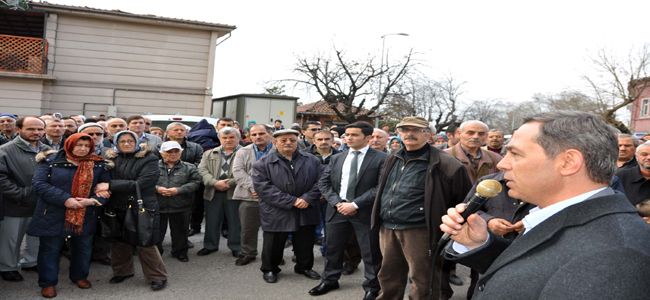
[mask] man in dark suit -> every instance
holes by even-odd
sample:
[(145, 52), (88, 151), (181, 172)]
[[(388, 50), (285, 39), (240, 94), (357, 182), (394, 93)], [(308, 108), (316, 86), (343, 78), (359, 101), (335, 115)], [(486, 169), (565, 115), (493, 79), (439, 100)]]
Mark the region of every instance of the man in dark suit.
[(504, 173), (510, 196), (538, 206), (523, 219), (525, 231), (511, 243), (488, 232), (485, 220), (476, 214), (469, 215), (467, 224), (459, 214), (465, 209), (462, 204), (448, 210), (448, 215), (443, 216), (441, 229), (452, 236), (453, 242), (445, 248), (444, 257), (478, 269), (483, 275), (478, 282), (473, 299), (648, 299), (647, 291), (640, 287), (647, 286), (650, 275), (650, 228), (642, 220), (624, 195), (613, 191), (608, 185), (616, 169), (615, 161), (618, 155), (616, 133), (599, 117), (590, 113), (559, 111), (526, 118), (523, 125), (516, 131), (507, 146), (508, 153), (498, 166)]
[(368, 143), (373, 133), (373, 127), (369, 123), (361, 121), (346, 125), (346, 139), (349, 150), (333, 156), (319, 182), (319, 188), (328, 203), (326, 213), (326, 239), (328, 247), (325, 257), (325, 266), (321, 283), (308, 292), (314, 296), (325, 294), (332, 290), (340, 288), (338, 282), (343, 270), (342, 255), (349, 237), (349, 233), (353, 231), (359, 244), (364, 264), (364, 275), (365, 279), (363, 286), (365, 293), (364, 299), (375, 299), (379, 291), (379, 285), (377, 278), (380, 257), (377, 231), (370, 230), (370, 219), (380, 171), (382, 169), (386, 154), (375, 150), (369, 147)]

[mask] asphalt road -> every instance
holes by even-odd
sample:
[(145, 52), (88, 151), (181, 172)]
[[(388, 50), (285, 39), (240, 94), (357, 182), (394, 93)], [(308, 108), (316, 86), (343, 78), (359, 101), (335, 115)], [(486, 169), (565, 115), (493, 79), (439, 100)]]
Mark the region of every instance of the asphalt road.
[[(259, 259), (247, 266), (235, 266), (233, 257), (227, 247), (224, 239), (221, 240), (220, 251), (200, 257), (195, 254), (202, 247), (202, 233), (189, 238), (197, 246), (189, 252), (190, 261), (186, 263), (180, 262), (169, 255), (171, 245), (168, 235), (164, 244), (165, 252), (163, 256), (169, 276), (168, 287), (161, 291), (155, 292), (151, 291), (143, 276), (136, 256), (135, 277), (118, 284), (109, 284), (108, 280), (112, 277), (111, 267), (95, 263), (91, 265), (89, 279), (94, 286), (88, 290), (80, 290), (67, 277), (69, 264), (67, 259), (62, 258), (58, 287), (58, 299), (230, 299), (280, 299), (284, 300), (311, 299), (359, 299), (363, 298), (362, 281), (362, 271), (360, 270), (351, 275), (343, 276), (340, 281), (340, 289), (318, 297), (313, 297), (307, 294), (308, 290), (317, 285), (319, 281), (311, 280), (301, 275), (293, 273), (292, 252), (290, 248), (285, 249), (285, 260), (287, 264), (283, 266), (277, 283), (271, 284), (264, 282), (259, 268), (261, 263)], [(26, 279), (22, 282), (14, 283), (0, 280), (0, 299), (41, 299), (37, 273), (33, 272), (21, 272)], [(453, 299), (464, 299), (469, 279), (469, 269), (459, 265), (458, 272), (465, 282), (464, 286), (454, 287), (455, 293)], [(314, 270), (320, 273), (323, 268), (324, 260), (315, 246), (315, 261)]]

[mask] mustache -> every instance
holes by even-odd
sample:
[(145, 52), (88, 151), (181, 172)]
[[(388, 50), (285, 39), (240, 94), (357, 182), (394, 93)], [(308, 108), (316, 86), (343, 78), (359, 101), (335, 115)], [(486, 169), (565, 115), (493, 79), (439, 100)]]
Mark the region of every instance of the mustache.
[(417, 140), (417, 138), (413, 135), (407, 135), (402, 139), (405, 140)]

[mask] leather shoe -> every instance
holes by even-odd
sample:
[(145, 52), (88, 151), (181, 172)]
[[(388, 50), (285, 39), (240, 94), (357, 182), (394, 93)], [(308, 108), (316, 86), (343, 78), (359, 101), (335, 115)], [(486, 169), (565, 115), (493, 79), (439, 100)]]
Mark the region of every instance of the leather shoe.
[(120, 283), (129, 278), (134, 277), (134, 275), (132, 274), (128, 275), (122, 276), (113, 276), (109, 281), (109, 283), (114, 284)]
[(189, 260), (188, 256), (185, 254), (181, 254), (176, 256), (175, 257), (181, 262), (188, 262)]
[(202, 230), (198, 229), (191, 228), (188, 232), (188, 236), (192, 236), (201, 232), (201, 231)]
[(308, 293), (313, 296), (317, 296), (326, 294), (331, 291), (339, 288), (339, 286), (338, 282), (329, 283), (323, 282), (322, 281), (319, 285), (311, 289)]
[(462, 286), (464, 283), (462, 279), (460, 278), (455, 274), (450, 274), (449, 277), (449, 283), (458, 286)]
[(363, 299), (364, 300), (375, 300), (377, 298), (378, 294), (377, 292), (371, 291), (366, 291), (364, 296)]
[(241, 256), (235, 261), (235, 265), (239, 266), (243, 266), (248, 264), (256, 260), (256, 257), (254, 256)]
[(311, 269), (306, 269), (308, 270), (299, 271), (295, 270), (296, 275), (297, 274), (301, 274), (305, 276), (310, 279), (317, 280), (321, 279), (321, 276), (316, 272)]
[(76, 285), (81, 289), (88, 289), (92, 287), (92, 286), (91, 282), (85, 279), (81, 279), (76, 282)]
[(160, 281), (152, 281), (151, 284), (151, 288), (153, 291), (157, 291), (161, 290), (165, 288), (167, 284), (167, 280), (164, 280)]
[(54, 286), (48, 286), (50, 287), (46, 287), (42, 288), (41, 293), (41, 295), (45, 298), (53, 298), (57, 296), (57, 294), (56, 290)]
[(214, 252), (216, 252), (219, 250), (217, 249), (211, 249), (203, 248), (197, 252), (198, 257), (199, 256), (203, 256), (208, 255)]
[(236, 258), (239, 258), (241, 256), (241, 252), (236, 250), (233, 250), (232, 252), (232, 256)]
[(344, 275), (349, 275), (353, 274), (356, 271), (357, 267), (350, 264), (344, 264), (343, 270), (342, 273)]
[(23, 281), (24, 279), (21, 274), (17, 271), (7, 271), (5, 272), (0, 272), (0, 276), (1, 276), (3, 280), (8, 281), (14, 282)]
[(276, 274), (272, 272), (265, 272), (263, 275), (263, 279), (268, 283), (276, 283), (277, 281), (277, 274)]

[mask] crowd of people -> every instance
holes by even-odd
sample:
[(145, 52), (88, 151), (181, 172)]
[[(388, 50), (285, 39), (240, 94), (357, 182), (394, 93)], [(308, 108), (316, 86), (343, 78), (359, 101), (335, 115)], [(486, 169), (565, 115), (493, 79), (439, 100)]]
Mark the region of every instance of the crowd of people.
[[(70, 257), (69, 279), (81, 289), (92, 288), (88, 276), (92, 261), (112, 266), (113, 274), (109, 284), (118, 284), (134, 276), (134, 253), (138, 255), (148, 285), (155, 291), (164, 289), (170, 276), (163, 260), (163, 241), (169, 229), (171, 237), (171, 256), (184, 263), (190, 260), (189, 250), (195, 246), (187, 237), (203, 233), (203, 243), (196, 256), (206, 256), (218, 251), (223, 236), (237, 266), (252, 264), (261, 255), (262, 281), (275, 284), (281, 277), (285, 247), (293, 247), (294, 272), (320, 282), (306, 292), (314, 297), (337, 290), (341, 274), (353, 274), (362, 262), (364, 299), (403, 299), (406, 292), (410, 299), (450, 299), (454, 293), (451, 285), (465, 284), (456, 273), (456, 262), (472, 267), (467, 298), (538, 298), (542, 295), (589, 294), (611, 288), (606, 294), (633, 299), (641, 294), (633, 285), (650, 279), (650, 228), (642, 222), (650, 222), (650, 142), (642, 143), (633, 136), (615, 132), (599, 118), (586, 113), (562, 112), (530, 118), (506, 143), (503, 132), (475, 119), (451, 126), (439, 135), (428, 121), (420, 117), (406, 117), (393, 127), (375, 128), (363, 120), (343, 126), (310, 121), (285, 127), (281, 121), (241, 128), (236, 120), (225, 117), (210, 125), (205, 119), (191, 127), (175, 121), (164, 128), (153, 127), (147, 116), (111, 117), (62, 116), (56, 113), (37, 116), (0, 115), (0, 275), (4, 281), (23, 281), (21, 271), (37, 271), (42, 297), (56, 298), (60, 256)], [(630, 262), (619, 255), (640, 255), (636, 262), (640, 270), (619, 275), (622, 267), (595, 268), (605, 279), (621, 275), (625, 283), (595, 282), (599, 287), (587, 292), (567, 286), (572, 283), (579, 285), (574, 272), (591, 269), (586, 259), (575, 264), (578, 246), (603, 250), (586, 252), (596, 258), (625, 265)], [(478, 183), (488, 178), (498, 181), (503, 190), (464, 221), (464, 203), (475, 195)], [(575, 224), (559, 218), (579, 207), (584, 211)], [(324, 270), (314, 270), (314, 246), (325, 258)], [(625, 235), (604, 242), (602, 234), (617, 225), (609, 234)], [(455, 241), (446, 245), (437, 245), (444, 232)], [(511, 282), (537, 286), (522, 291)], [(257, 245), (260, 228), (262, 232), (261, 254)], [(581, 276), (592, 287), (594, 276)], [(562, 276), (548, 273), (565, 267)], [(540, 267), (544, 276), (530, 274)]]

